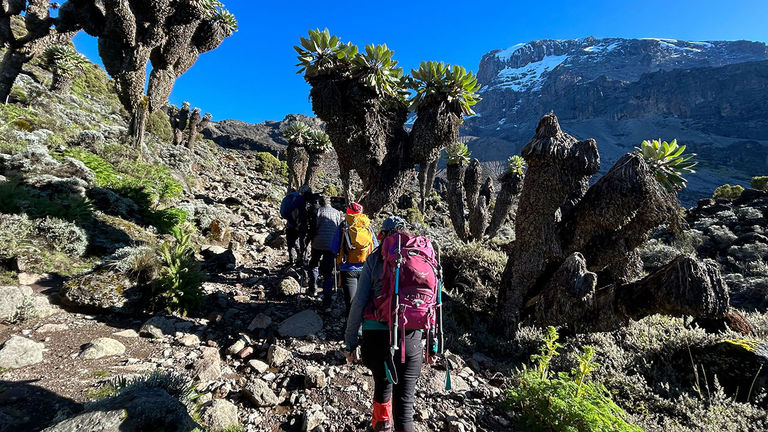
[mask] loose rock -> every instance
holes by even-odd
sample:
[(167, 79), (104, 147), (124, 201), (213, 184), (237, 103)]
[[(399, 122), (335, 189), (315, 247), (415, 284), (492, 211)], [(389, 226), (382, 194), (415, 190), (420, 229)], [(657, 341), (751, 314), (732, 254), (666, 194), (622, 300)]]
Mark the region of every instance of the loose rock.
[(124, 354), (126, 349), (124, 345), (118, 341), (110, 338), (101, 337), (94, 340), (89, 343), (80, 355), (81, 358), (88, 359), (99, 359), (104, 357)]
[(323, 327), (323, 321), (317, 313), (311, 310), (305, 310), (288, 318), (279, 325), (278, 332), (281, 336), (286, 337), (302, 338), (311, 335), (318, 333)]
[(276, 405), (280, 402), (278, 398), (269, 386), (263, 379), (255, 378), (250, 380), (243, 389), (243, 395), (252, 403), (257, 407), (267, 407)]
[(16, 369), (35, 364), (41, 362), (43, 358), (43, 354), (44, 344), (35, 342), (26, 338), (18, 336), (12, 336), (3, 346), (0, 350), (0, 369)]

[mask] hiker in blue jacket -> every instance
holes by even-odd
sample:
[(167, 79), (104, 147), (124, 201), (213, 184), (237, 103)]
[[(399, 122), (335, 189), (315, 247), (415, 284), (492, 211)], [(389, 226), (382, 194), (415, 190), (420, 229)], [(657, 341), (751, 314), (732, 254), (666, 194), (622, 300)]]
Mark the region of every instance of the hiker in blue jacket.
[(286, 222), (286, 236), (289, 259), (288, 264), (291, 265), (295, 263), (303, 267), (306, 253), (306, 239), (302, 232), (301, 228), (304, 222), (306, 216), (304, 195), (292, 188), (281, 203), (280, 212), (281, 216)]
[(334, 270), (336, 255), (332, 249), (332, 243), (339, 227), (343, 220), (342, 213), (331, 206), (330, 198), (326, 196), (319, 196), (317, 207), (312, 209), (308, 216), (309, 224), (309, 231), (311, 238), (311, 255), (309, 263), (309, 284), (308, 295), (314, 295), (317, 289), (317, 281), (319, 275), (323, 277), (323, 306), (326, 310), (330, 308), (335, 284), (334, 275)]

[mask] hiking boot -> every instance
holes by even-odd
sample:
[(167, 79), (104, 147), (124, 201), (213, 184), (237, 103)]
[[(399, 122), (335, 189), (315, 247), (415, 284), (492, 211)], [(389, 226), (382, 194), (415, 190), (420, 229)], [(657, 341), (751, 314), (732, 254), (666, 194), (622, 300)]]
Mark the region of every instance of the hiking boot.
[(393, 432), (393, 428), (392, 423), (388, 420), (384, 420), (386, 421), (381, 421), (376, 423), (373, 427), (373, 431), (376, 432)]

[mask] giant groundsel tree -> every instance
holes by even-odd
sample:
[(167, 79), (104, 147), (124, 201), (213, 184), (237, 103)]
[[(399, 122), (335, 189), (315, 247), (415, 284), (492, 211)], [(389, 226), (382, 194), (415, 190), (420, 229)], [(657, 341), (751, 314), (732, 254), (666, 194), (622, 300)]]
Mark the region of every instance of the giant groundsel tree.
[(77, 28), (57, 30), (52, 27), (58, 22), (51, 14), (51, 10), (57, 7), (57, 3), (50, 2), (46, 0), (5, 0), (0, 3), (0, 44), (5, 49), (0, 62), (0, 101), (5, 102), (9, 95), (15, 80), (21, 72), (23, 65), (42, 53), (45, 49), (54, 45), (67, 43), (72, 37)]
[[(62, 29), (83, 29), (87, 33), (98, 38), (99, 54), (107, 71), (115, 81), (120, 100), (131, 116), (129, 131), (138, 146), (142, 143), (147, 111), (165, 110), (174, 81), (195, 63), (200, 54), (214, 49), (237, 29), (237, 22), (232, 14), (218, 0), (156, 0), (149, 2), (142, 0), (68, 0), (60, 9), (59, 18)], [(147, 92), (147, 65), (152, 64)]]
[[(302, 37), (297, 47), (300, 71), (311, 87), (310, 95), (314, 112), (326, 125), (326, 131), (337, 154), (345, 195), (350, 200), (350, 173), (354, 170), (363, 182), (362, 199), (367, 211), (374, 213), (400, 196), (407, 184), (416, 174), (415, 166), (420, 166), (420, 181), (423, 194), (435, 172), (435, 165), (441, 150), (457, 139), (463, 115), (472, 114), (472, 107), (479, 99), (476, 92), (479, 88), (475, 76), (461, 67), (426, 61), (409, 76), (405, 75), (387, 45), (368, 45), (362, 52), (350, 42), (344, 43), (327, 30), (310, 30), (307, 38)], [(415, 110), (417, 117), (410, 133), (403, 129), (410, 109)], [(409, 93), (410, 89), (416, 91), (412, 98)]]
[(690, 315), (698, 317), (725, 319), (729, 312), (729, 294), (716, 264), (697, 260), (694, 256), (681, 255), (651, 275), (645, 275), (637, 249), (647, 240), (650, 230), (661, 225), (674, 226), (680, 216), (680, 209), (675, 190), (685, 185), (681, 175), (691, 171), (693, 161), (668, 143), (645, 143), (639, 152), (629, 153), (620, 158), (608, 172), (590, 186), (590, 179), (600, 168), (600, 158), (595, 140), (579, 141), (561, 130), (554, 113), (542, 117), (532, 140), (521, 150), (528, 167), (524, 176), (515, 225), (516, 239), (509, 247), (509, 258), (502, 281), (497, 313), (498, 329), (513, 334), (521, 321), (529, 319), (541, 325), (567, 325), (576, 331), (605, 331), (615, 329), (630, 320), (658, 313), (676, 316)]

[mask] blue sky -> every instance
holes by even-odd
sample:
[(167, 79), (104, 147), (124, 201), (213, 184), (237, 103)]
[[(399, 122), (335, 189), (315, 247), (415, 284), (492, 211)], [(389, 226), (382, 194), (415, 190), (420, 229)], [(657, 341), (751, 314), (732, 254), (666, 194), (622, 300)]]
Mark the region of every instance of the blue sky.
[[(331, 32), (362, 47), (370, 43), (385, 43), (395, 51), (395, 57), (407, 72), (424, 60), (435, 60), (462, 65), (476, 72), (482, 54), (488, 51), (538, 39), (569, 39), (589, 36), (602, 37), (656, 37), (686, 40), (747, 40), (768, 41), (768, 0), (655, 0), (599, 1), (595, 0), (523, 1), (432, 1), (414, 0), (402, 2), (316, 1), (267, 2), (244, 0), (223, 0), (239, 21), (240, 29), (217, 49), (202, 55), (191, 69), (177, 81), (170, 101), (178, 105), (184, 100), (214, 115), (214, 120), (233, 118), (249, 122), (281, 119), (288, 113), (313, 114), (308, 99), (309, 87), (296, 72), (296, 53), (292, 48), (310, 28), (329, 28)], [(95, 39), (81, 33), (74, 38), (77, 48), (97, 63), (98, 57)]]

